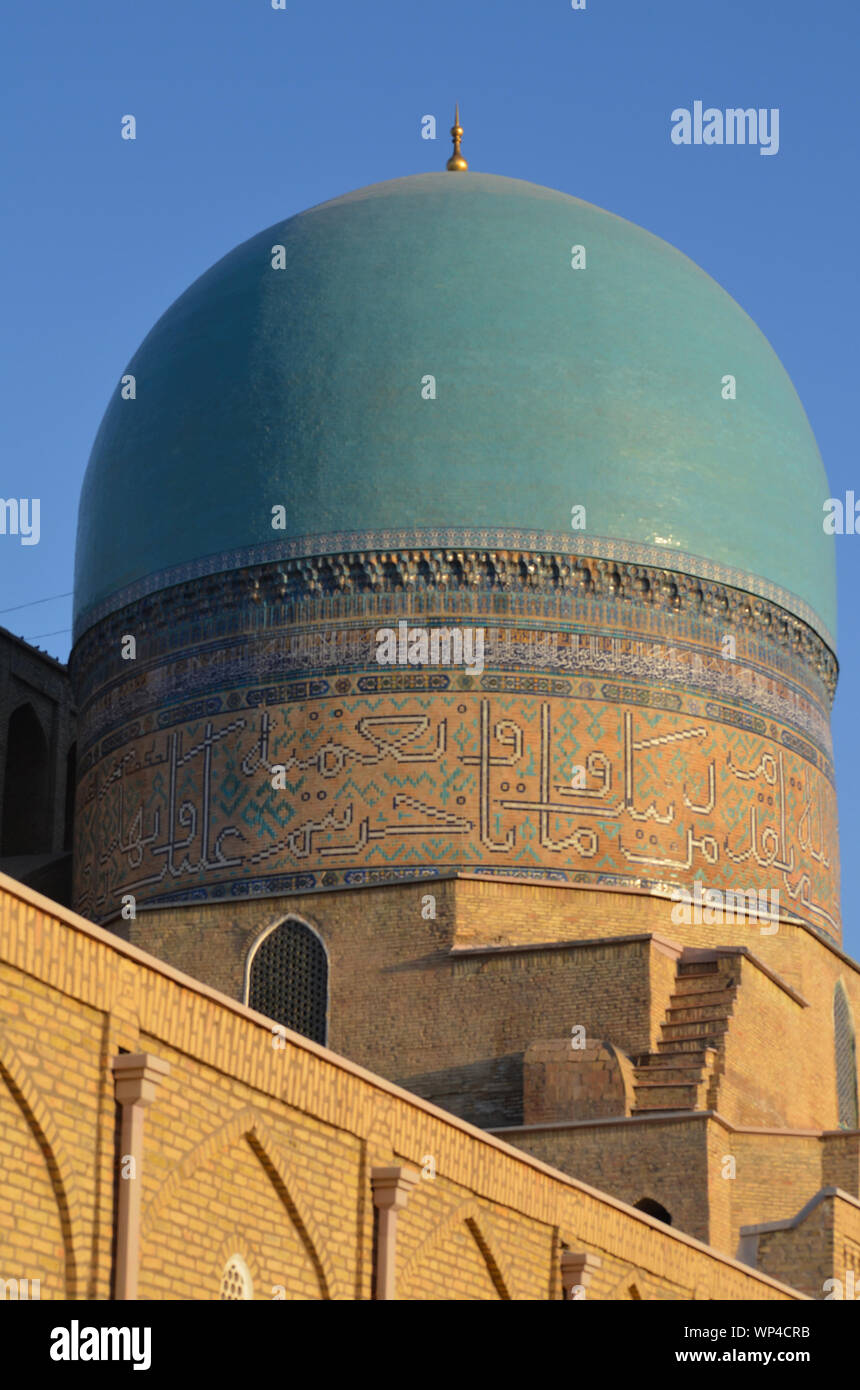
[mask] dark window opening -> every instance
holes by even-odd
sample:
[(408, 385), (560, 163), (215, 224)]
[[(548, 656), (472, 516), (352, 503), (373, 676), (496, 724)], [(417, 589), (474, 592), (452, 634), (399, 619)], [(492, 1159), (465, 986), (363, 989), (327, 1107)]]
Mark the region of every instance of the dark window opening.
[(328, 962), (325, 948), (319, 937), (309, 926), (295, 919), (289, 919), (279, 925), (265, 937), (252, 959), (248, 993), (249, 1006), (279, 1023), (321, 1044), (327, 1042)]
[(1, 855), (8, 857), (51, 852), (51, 809), (49, 799), (49, 768), (47, 740), (33, 706), (26, 704), (15, 710), (10, 717), (8, 727), (3, 802)]
[(856, 1046), (854, 1025), (850, 1006), (842, 981), (837, 981), (834, 993), (834, 1028), (838, 1117), (839, 1127), (843, 1129), (858, 1129), (858, 1100)]
[(646, 1197), (635, 1203), (635, 1208), (650, 1216), (663, 1222), (668, 1225), (672, 1225), (672, 1219), (671, 1215), (664, 1206), (652, 1199)]

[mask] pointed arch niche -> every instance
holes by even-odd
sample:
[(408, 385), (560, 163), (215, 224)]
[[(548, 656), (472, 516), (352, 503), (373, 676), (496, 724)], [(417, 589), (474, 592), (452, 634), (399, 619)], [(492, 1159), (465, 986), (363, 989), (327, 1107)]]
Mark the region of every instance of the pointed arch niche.
[(840, 979), (835, 985), (833, 1006), (838, 1122), (840, 1129), (858, 1129), (858, 1096), (855, 1028), (850, 1004), (843, 984)]
[(25, 703), (14, 710), (8, 721), (2, 816), (2, 839), (0, 854), (11, 857), (50, 852), (51, 848), (51, 821), (49, 751), (48, 742), (37, 714), (30, 703)]

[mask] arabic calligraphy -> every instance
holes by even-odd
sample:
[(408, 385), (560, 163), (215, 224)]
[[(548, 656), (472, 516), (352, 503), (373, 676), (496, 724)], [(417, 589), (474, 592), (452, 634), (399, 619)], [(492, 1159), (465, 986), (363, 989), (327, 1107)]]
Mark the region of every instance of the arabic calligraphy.
[[(587, 869), (597, 873), (708, 874), (708, 882), (732, 886), (742, 865), (745, 884), (754, 865), (757, 877), (824, 926), (836, 927), (836, 828), (832, 790), (822, 774), (790, 750), (749, 731), (722, 728), (670, 711), (641, 711), (542, 696), (446, 695), (379, 696), (370, 707), (364, 697), (279, 710), (251, 710), (237, 716), (219, 715), (139, 739), (92, 770), (83, 788), (84, 876), (96, 910), (126, 893), (150, 895), (171, 885), (225, 882), (283, 869), (444, 863)], [(273, 786), (273, 770), (283, 771), (282, 791)], [(583, 772), (571, 786), (570, 770), (575, 764)]]

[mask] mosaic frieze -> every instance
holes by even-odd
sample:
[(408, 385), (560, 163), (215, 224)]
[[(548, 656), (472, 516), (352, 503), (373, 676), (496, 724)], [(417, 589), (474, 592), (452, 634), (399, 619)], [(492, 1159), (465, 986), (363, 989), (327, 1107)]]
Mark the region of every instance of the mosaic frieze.
[(223, 590), (225, 575), (256, 575), (261, 588), (267, 571), (278, 574), (277, 584), (286, 592), (296, 583), (315, 589), (379, 588), (456, 580), (458, 570), (467, 575), (467, 582), (559, 585), (576, 588), (597, 584), (611, 592), (629, 592), (650, 598), (663, 592), (667, 602), (678, 603), (688, 591), (696, 603), (729, 605), (732, 593), (743, 593), (754, 609), (779, 611), (818, 634), (832, 651), (836, 643), (817, 613), (796, 595), (756, 575), (662, 545), (650, 545), (581, 533), (552, 534), (526, 530), (447, 527), (322, 534), (276, 540), (253, 547), (212, 554), (143, 578), (80, 612), (75, 620), (75, 640), (110, 615), (138, 601), (182, 585), (205, 590), (207, 579)]
[(688, 574), (592, 557), (536, 552), (451, 552), (416, 551), (308, 557), (212, 575), (145, 596), (106, 616), (97, 626), (82, 630), (71, 660), (79, 700), (83, 705), (112, 675), (122, 633), (135, 632), (153, 660), (231, 635), (285, 631), (319, 622), (341, 624), (402, 614), (419, 621), (419, 615), (448, 614), (464, 622), (469, 613), (498, 620), (504, 614), (513, 622), (571, 626), (603, 634), (636, 632), (706, 643), (717, 635), (733, 634), (751, 659), (820, 693), (824, 704), (832, 702), (837, 670), (832, 652), (813, 629), (792, 613), (758, 595)]
[[(645, 635), (614, 636), (595, 631), (501, 626), (489, 618), (484, 627), (484, 670), (477, 682), (481, 689), (536, 689), (535, 680), (554, 680), (557, 694), (600, 689), (606, 698), (695, 711), (706, 700), (711, 717), (763, 731), (769, 720), (778, 720), (800, 740), (813, 745), (826, 765), (833, 755), (827, 710), (806, 686), (745, 655), (743, 645), (734, 659), (728, 661), (718, 649), (676, 634), (672, 642)], [(385, 687), (390, 677), (374, 664), (375, 629), (355, 622), (351, 627), (320, 624), (201, 643), (166, 661), (147, 661), (145, 644), (132, 670), (114, 655), (112, 676), (82, 708), (79, 759), (83, 769), (123, 739), (134, 722), (155, 714), (162, 724), (177, 722), (191, 714), (237, 707), (255, 698), (248, 689), (264, 690), (267, 703), (287, 703), (306, 694), (325, 693), (339, 674), (362, 673), (356, 688), (368, 693)], [(460, 684), (460, 675), (450, 669), (409, 671), (410, 689), (444, 691)]]
[(462, 868), (588, 882), (702, 882), (717, 888), (778, 890), (783, 907), (825, 933), (838, 934), (838, 859), (834, 789), (818, 765), (787, 744), (778, 724), (756, 729), (717, 722), (707, 713), (608, 701), (601, 690), (562, 692), (551, 680), (534, 692), (466, 688), (420, 692), (409, 688), (409, 672), (395, 672), (388, 688), (358, 689), (362, 677), (339, 676), (317, 695), (279, 704), (274, 687), (230, 708), (177, 707), (178, 720), (141, 719), (139, 728), (86, 770), (79, 789), (77, 859), (78, 906), (99, 920), (115, 914), (125, 893), (143, 906), (302, 891)]

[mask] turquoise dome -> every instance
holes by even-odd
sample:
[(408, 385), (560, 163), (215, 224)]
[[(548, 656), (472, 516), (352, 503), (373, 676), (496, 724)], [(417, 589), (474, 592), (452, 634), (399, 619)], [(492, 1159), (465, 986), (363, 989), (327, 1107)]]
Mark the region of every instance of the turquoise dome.
[[(266, 230), (237, 247), (198, 279), (162, 316), (125, 369), (136, 379), (136, 399), (124, 400), (117, 386), (95, 440), (80, 502), (75, 579), (75, 634), (130, 599), (187, 578), (282, 556), (413, 545), (527, 546), (637, 559), (717, 578), (784, 604), (834, 644), (835, 582), (832, 541), (821, 528), (827, 480), (807, 418), (785, 371), (756, 325), (716, 283), (678, 250), (631, 223), (560, 192), (504, 177), (443, 172), (382, 183), (327, 202)], [(737, 400), (722, 399), (722, 379), (729, 373), (737, 380)], [(585, 506), (586, 530), (571, 530), (573, 506)], [(586, 247), (586, 269), (571, 268), (572, 246)], [(286, 508), (286, 529), (272, 530), (272, 508)], [(285, 247), (285, 269), (273, 269), (273, 246)], [(422, 381), (435, 377), (435, 400), (422, 397)]]

